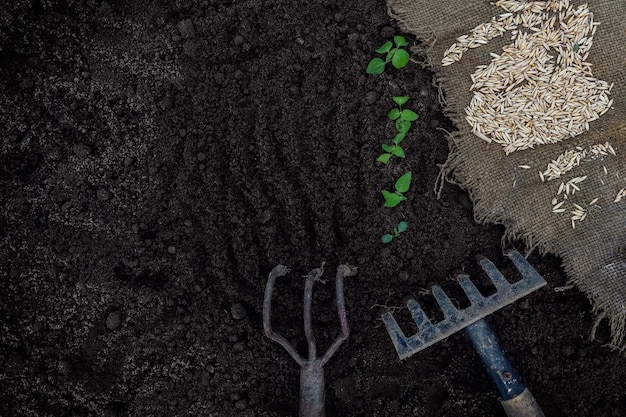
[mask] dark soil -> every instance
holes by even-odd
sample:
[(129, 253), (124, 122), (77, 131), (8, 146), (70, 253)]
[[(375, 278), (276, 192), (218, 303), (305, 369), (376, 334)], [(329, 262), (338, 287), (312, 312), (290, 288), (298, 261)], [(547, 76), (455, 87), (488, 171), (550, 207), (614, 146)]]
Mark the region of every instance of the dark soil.
[[(278, 282), (274, 300), (274, 327), (304, 351), (302, 320), (303, 274), (325, 262), (327, 285), (316, 285), (313, 316), (318, 345), (323, 352), (338, 333), (332, 281), (336, 267), (344, 262), (359, 267), (357, 276), (346, 279), (346, 300), (352, 335), (326, 367), (328, 416), (503, 416), (494, 390), (464, 336), (460, 333), (400, 363), (379, 318), (384, 306), (399, 307), (410, 297), (416, 297), (436, 319), (438, 311), (424, 290), (436, 283), (459, 295), (451, 276), (455, 269), (469, 270), (477, 282), (483, 280), (473, 256), (485, 253), (510, 277), (515, 273), (502, 254), (502, 227), (475, 224), (468, 195), (454, 185), (446, 184), (439, 200), (433, 190), (448, 151), (445, 130), (454, 129), (442, 113), (432, 74), (422, 68), (417, 55), (407, 68), (369, 77), (364, 70), (376, 48), (399, 32), (381, 0), (288, 2), (192, 0), (112, 1), (92, 0), (16, 0), (0, 4), (1, 259), (0, 414), (6, 416), (296, 416), (299, 370), (283, 349), (262, 335), (262, 295), (269, 271), (281, 262), (293, 272)], [(589, 338), (595, 319), (586, 297), (568, 284), (556, 258), (533, 254), (529, 259), (546, 278), (548, 286), (490, 317), (491, 325), (548, 416), (623, 416), (626, 406), (624, 357), (604, 346), (609, 339), (603, 324), (593, 342)], [(410, 95), (407, 107), (421, 114), (404, 143), (407, 157), (384, 166), (375, 162), (381, 144), (393, 138), (394, 126), (386, 117), (394, 95)], [(409, 169), (414, 179), (406, 201), (394, 209), (384, 208), (380, 191)], [(379, 239), (402, 219), (408, 222), (409, 230), (386, 246)], [(398, 309), (395, 315), (408, 323), (406, 310)]]

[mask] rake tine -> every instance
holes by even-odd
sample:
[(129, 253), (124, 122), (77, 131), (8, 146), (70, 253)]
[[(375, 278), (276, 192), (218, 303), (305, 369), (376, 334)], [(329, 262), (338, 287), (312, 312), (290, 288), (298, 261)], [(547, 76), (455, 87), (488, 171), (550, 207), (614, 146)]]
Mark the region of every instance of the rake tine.
[(465, 274), (460, 274), (456, 277), (458, 282), (464, 291), (468, 298), (471, 303), (477, 305), (484, 302), (484, 298), (480, 292), (471, 280), (470, 281), (469, 275)]
[(496, 288), (497, 292), (503, 291), (507, 291), (511, 285), (501, 272), (497, 268), (490, 260), (483, 256), (478, 256), (477, 258), (482, 268), (487, 274), (493, 283)]
[(411, 314), (413, 319), (417, 326), (419, 330), (419, 338), (423, 340), (427, 340), (435, 338), (437, 331), (436, 326), (432, 323), (416, 300), (411, 299), (407, 302), (407, 306)]
[(395, 346), (396, 341), (402, 341), (406, 339), (406, 336), (393, 316), (390, 312), (386, 312), (382, 314), (382, 319), (389, 333)]
[(407, 302), (407, 306), (410, 312), (415, 323), (422, 334), (430, 331), (433, 329), (433, 325), (417, 301), (413, 299), (411, 299)]
[(515, 251), (507, 251), (506, 254), (512, 261), (516, 267), (523, 277), (533, 282), (539, 282), (544, 281), (543, 277), (539, 274), (529, 262), (519, 253)]
[[(393, 316), (389, 311), (382, 314), (382, 319), (398, 355), (401, 360), (411, 356), (416, 350), (420, 350), (426, 347), (421, 338), (424, 334), (429, 334), (435, 331), (434, 326), (430, 325), (430, 328), (421, 332), (417, 335), (410, 337), (406, 336)], [(411, 309), (411, 305), (408, 305), (409, 309)]]
[(445, 293), (439, 286), (436, 285), (431, 288), (432, 293), (444, 314), (446, 318), (456, 315), (454, 314), (458, 311), (457, 309), (449, 298)]

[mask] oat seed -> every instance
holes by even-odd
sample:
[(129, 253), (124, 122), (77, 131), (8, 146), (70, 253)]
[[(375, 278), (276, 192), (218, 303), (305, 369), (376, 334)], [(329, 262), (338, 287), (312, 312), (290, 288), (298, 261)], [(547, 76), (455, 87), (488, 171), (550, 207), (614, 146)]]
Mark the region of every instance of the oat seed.
[[(446, 51), (441, 62), (445, 67), (461, 60), (464, 52), (485, 45), (491, 40), (507, 31), (512, 32), (511, 43), (504, 47), (502, 54), (490, 53), (492, 59), (490, 65), (479, 65), (471, 76), (474, 97), (465, 111), (470, 118), (466, 118), (476, 136), (488, 142), (500, 143), (507, 154), (539, 145), (559, 142), (589, 130), (589, 123), (597, 119), (611, 108), (614, 101), (608, 97), (613, 85), (593, 77), (590, 63), (584, 62), (593, 43), (593, 38), (597, 24), (586, 4), (575, 8), (566, 1), (528, 1), (501, 0), (494, 3), (507, 11), (472, 29), (470, 33), (459, 37)], [(530, 32), (516, 30), (519, 25), (529, 28)], [(500, 126), (514, 126), (513, 130), (503, 131)], [(556, 60), (551, 52), (558, 52)], [(612, 152), (610, 148), (602, 152)]]

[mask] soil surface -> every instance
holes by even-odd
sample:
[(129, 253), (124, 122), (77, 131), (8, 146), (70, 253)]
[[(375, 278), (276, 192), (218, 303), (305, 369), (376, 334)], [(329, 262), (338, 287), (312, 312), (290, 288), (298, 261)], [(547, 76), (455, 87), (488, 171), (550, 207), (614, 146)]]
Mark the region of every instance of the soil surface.
[[(334, 304), (334, 272), (340, 263), (358, 266), (358, 274), (345, 280), (345, 298), (352, 333), (326, 367), (326, 400), (328, 416), (504, 416), (492, 386), (467, 340), (460, 332), (404, 361), (399, 361), (379, 316), (388, 307), (403, 324), (411, 322), (403, 303), (414, 296), (436, 321), (439, 313), (427, 289), (438, 283), (463, 306), (462, 294), (453, 280), (454, 270), (468, 271), (482, 288), (489, 290), (473, 256), (484, 253), (512, 278), (516, 272), (503, 255), (501, 226), (475, 224), (468, 194), (448, 183), (438, 199), (434, 189), (448, 150), (446, 132), (453, 128), (442, 112), (432, 74), (423, 68), (418, 54), (404, 70), (390, 69), (378, 77), (364, 72), (377, 47), (399, 33), (382, 0), (349, 1), (161, 0), (129, 2), (117, 0), (17, 0), (0, 4), (0, 200), (1, 283), (0, 296), (0, 415), (7, 416), (297, 416), (299, 368), (282, 348), (262, 335), (262, 297), (268, 274), (277, 263), (289, 266), (292, 272), (278, 281), (273, 302), (273, 326), (305, 354), (302, 318), (303, 275), (325, 263), (327, 283), (314, 289), (313, 325), (321, 353), (340, 332)], [(528, 258), (547, 279), (549, 285), (489, 317), (490, 324), (548, 416), (623, 416), (626, 406), (624, 357), (605, 346), (609, 338), (603, 322), (593, 342), (589, 338), (596, 319), (584, 294), (568, 285), (557, 258), (533, 254)], [(406, 106), (420, 115), (403, 143), (407, 157), (385, 165), (375, 162), (382, 145), (394, 136), (394, 124), (386, 118), (396, 95), (411, 96)], [(414, 175), (407, 199), (394, 209), (383, 207), (382, 189), (392, 189), (395, 179), (410, 169)], [(401, 220), (410, 226), (401, 237), (386, 245), (380, 239)], [(506, 248), (526, 249), (515, 241)]]

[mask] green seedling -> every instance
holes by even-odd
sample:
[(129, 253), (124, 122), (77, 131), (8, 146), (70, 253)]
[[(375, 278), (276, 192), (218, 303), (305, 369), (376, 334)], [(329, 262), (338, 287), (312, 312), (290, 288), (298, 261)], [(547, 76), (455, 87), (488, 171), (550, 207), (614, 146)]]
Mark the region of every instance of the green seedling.
[(406, 231), (408, 227), (407, 223), (403, 221), (402, 221), (396, 226), (395, 226), (392, 233), (383, 235), (381, 240), (385, 244), (390, 243), (394, 238), (398, 238), (402, 232)]
[(398, 96), (393, 98), (394, 102), (399, 106), (391, 110), (388, 114), (389, 119), (395, 121), (398, 132), (406, 134), (409, 130), (411, 126), (411, 122), (416, 120), (420, 117), (415, 112), (409, 109), (403, 109), (402, 106), (409, 100), (409, 96)]
[(395, 186), (395, 192), (390, 192), (386, 190), (381, 190), (385, 201), (384, 207), (395, 207), (401, 202), (407, 199), (403, 194), (409, 190), (411, 179), (411, 171), (409, 171), (404, 174), (396, 181)]
[(392, 156), (403, 158), (405, 157), (404, 151), (400, 144), (411, 127), (411, 122), (417, 120), (419, 116), (411, 110), (401, 108), (409, 100), (409, 96), (399, 96), (397, 97), (393, 97), (394, 102), (399, 106), (393, 109), (388, 113), (388, 117), (395, 122), (396, 128), (398, 132), (392, 141), (392, 144), (383, 144), (382, 147), (385, 152), (376, 159), (386, 165)]
[(401, 158), (405, 158), (405, 154), (403, 149), (400, 145), (406, 134), (407, 133), (398, 133), (392, 141), (392, 144), (383, 144), (382, 149), (386, 152), (382, 154), (377, 158), (377, 162), (382, 162), (383, 164), (387, 164), (391, 157), (394, 156)]
[(366, 70), (367, 74), (380, 74), (384, 72), (387, 63), (391, 62), (393, 66), (398, 69), (405, 67), (409, 61), (409, 53), (403, 48), (409, 44), (403, 36), (394, 36), (394, 42), (389, 41), (385, 42), (381, 47), (376, 50), (377, 53), (386, 54), (385, 59), (375, 58), (370, 61)]

